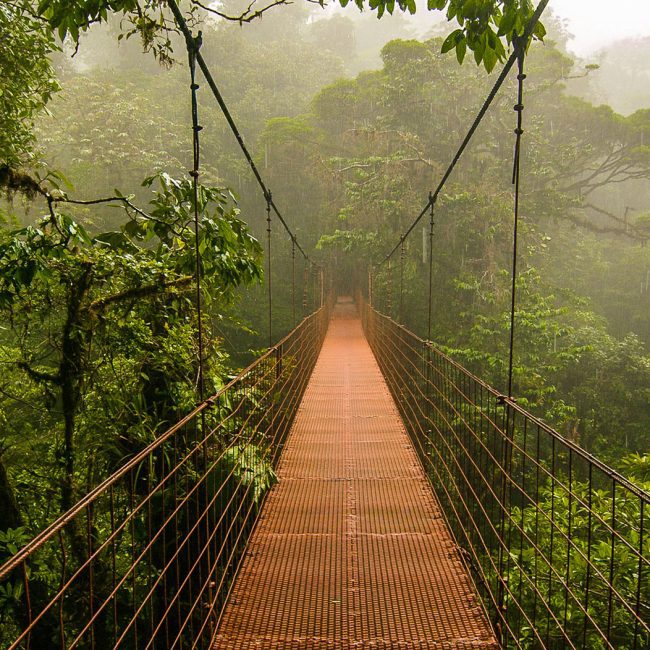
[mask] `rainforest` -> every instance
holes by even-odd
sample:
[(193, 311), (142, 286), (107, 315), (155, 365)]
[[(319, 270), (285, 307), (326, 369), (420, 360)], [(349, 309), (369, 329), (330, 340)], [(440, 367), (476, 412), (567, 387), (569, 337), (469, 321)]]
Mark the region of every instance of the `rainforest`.
[[(354, 300), (371, 348), (478, 594), (501, 647), (643, 648), (650, 640), (650, 87), (650, 37), (616, 41), (581, 59), (569, 47), (571, 34), (556, 12), (523, 0), (372, 0), (334, 6), (312, 1), (259, 3), (137, 0), (4, 0), (0, 13), (0, 566), (0, 647), (250, 647), (212, 645), (225, 607), (267, 496), (283, 484), (282, 458), (331, 316)], [(181, 553), (178, 546), (228, 548), (229, 561)], [(187, 583), (168, 576), (171, 557), (188, 576)], [(482, 519), (486, 528), (467, 533), (464, 522)], [(430, 406), (428, 389), (442, 395), (443, 407)], [(147, 557), (144, 574), (132, 568)]]

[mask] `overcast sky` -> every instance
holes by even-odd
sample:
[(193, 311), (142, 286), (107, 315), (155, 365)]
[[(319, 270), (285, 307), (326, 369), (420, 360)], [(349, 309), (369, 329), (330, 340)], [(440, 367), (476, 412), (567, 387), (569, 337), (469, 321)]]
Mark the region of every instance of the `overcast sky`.
[(568, 31), (574, 35), (574, 39), (569, 43), (569, 47), (580, 56), (585, 56), (616, 40), (627, 37), (638, 36), (650, 36), (650, 0), (581, 0), (551, 0), (549, 5), (558, 16), (566, 20)]

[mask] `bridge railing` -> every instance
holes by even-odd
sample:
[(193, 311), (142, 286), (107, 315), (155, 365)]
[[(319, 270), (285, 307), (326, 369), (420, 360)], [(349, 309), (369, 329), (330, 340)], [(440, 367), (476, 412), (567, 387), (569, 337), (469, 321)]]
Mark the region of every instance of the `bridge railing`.
[(650, 648), (650, 495), (496, 391), (432, 345), (369, 306), (361, 304), (364, 329), (441, 506), (445, 519), (504, 647), (585, 648)]
[(41, 650), (47, 648), (208, 648), (265, 495), (275, 478), (274, 469), (322, 345), (329, 317), (327, 305), (302, 321), (292, 332), (212, 397), (146, 447), (0, 567), (0, 647)]

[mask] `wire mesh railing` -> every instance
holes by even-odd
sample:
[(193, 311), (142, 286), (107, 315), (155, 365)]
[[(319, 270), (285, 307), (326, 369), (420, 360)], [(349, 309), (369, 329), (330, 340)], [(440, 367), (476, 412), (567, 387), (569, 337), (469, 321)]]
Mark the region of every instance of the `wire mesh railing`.
[(583, 648), (650, 648), (650, 547), (649, 526), (650, 495), (500, 394), (435, 347), (364, 303), (361, 308), (365, 332), (405, 423), (461, 554), (504, 647)]
[(12, 649), (77, 648), (208, 648), (265, 495), (276, 479), (274, 472), (285, 440), (316, 361), (327, 327), (330, 309), (326, 305), (300, 323), (288, 336), (258, 359), (218, 393), (156, 439), (0, 567), (0, 647)]

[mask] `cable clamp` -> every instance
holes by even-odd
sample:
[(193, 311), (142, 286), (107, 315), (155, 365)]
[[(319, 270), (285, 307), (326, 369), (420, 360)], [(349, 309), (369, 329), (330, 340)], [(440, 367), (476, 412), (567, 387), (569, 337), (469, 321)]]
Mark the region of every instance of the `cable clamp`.
[(196, 36), (186, 40), (188, 40), (188, 48), (192, 52), (195, 57), (201, 48), (203, 43), (202, 35), (202, 31), (200, 29)]
[(515, 134), (518, 135), (522, 135), (524, 133), (524, 129), (520, 128), (516, 128), (514, 131)]
[(513, 110), (520, 112), (524, 110), (524, 105), (522, 104), (516, 104), (515, 106), (514, 104)]

